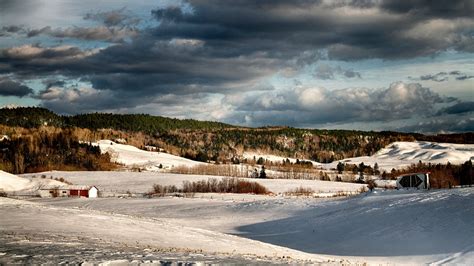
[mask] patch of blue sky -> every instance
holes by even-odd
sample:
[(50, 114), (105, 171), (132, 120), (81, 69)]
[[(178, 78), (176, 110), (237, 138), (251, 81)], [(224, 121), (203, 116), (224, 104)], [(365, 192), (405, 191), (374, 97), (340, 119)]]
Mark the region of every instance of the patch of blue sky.
[[(461, 71), (463, 73), (470, 75), (474, 75), (474, 58), (471, 54), (447, 51), (432, 57), (422, 57), (414, 59), (390, 60), (370, 59), (350, 62), (333, 60), (320, 60), (311, 65), (304, 68), (294, 75), (290, 76), (279, 73), (269, 78), (270, 83), (276, 88), (285, 88), (299, 86), (297, 85), (306, 86), (323, 87), (329, 90), (357, 87), (374, 88), (383, 88), (388, 87), (391, 83), (400, 81), (408, 83), (417, 82), (423, 85), (428, 85), (436, 91), (441, 93), (458, 89), (456, 96), (466, 96), (472, 99), (474, 95), (472, 92), (474, 79), (460, 81), (452, 78), (444, 82), (423, 81), (419, 79), (420, 74), (435, 74), (441, 72)], [(315, 77), (315, 73), (317, 65), (326, 65), (332, 68), (340, 68), (344, 70), (352, 70), (360, 73), (361, 77), (355, 77), (349, 78), (340, 73), (334, 73), (334, 77), (329, 79), (323, 79)], [(470, 83), (471, 89), (465, 88)]]

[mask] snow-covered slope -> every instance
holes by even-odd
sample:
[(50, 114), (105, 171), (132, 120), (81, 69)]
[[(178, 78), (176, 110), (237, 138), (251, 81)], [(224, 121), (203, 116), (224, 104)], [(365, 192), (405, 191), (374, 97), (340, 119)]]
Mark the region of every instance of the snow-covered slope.
[(0, 170), (0, 189), (6, 191), (17, 191), (27, 189), (30, 185), (31, 181), (26, 178), (24, 178), (5, 172)]
[[(244, 152), (243, 155), (244, 158), (249, 160), (253, 160), (253, 159), (257, 160), (261, 157), (267, 161), (275, 163), (282, 163), (282, 162), (287, 160), (287, 159), (292, 163), (296, 163), (297, 159), (295, 158), (291, 158), (274, 155), (262, 153), (260, 152), (252, 152), (248, 151), (250, 152)], [(307, 161), (312, 162), (314, 166), (320, 165), (320, 163), (305, 159), (305, 161)]]
[(65, 184), (55, 180), (49, 179), (35, 178), (31, 178), (20, 177), (0, 170), (0, 189), (6, 192), (23, 191), (34, 191), (44, 186), (60, 186)]
[(139, 166), (151, 171), (160, 169), (159, 168), (160, 163), (163, 168), (171, 168), (177, 166), (194, 166), (202, 163), (166, 153), (160, 152), (144, 151), (130, 145), (121, 144), (108, 140), (100, 140), (92, 145), (98, 145), (103, 153), (110, 152), (113, 162), (119, 163), (128, 166)]
[[(394, 142), (382, 149), (372, 156), (367, 156), (348, 158), (340, 161), (344, 163), (354, 164), (358, 164), (362, 163), (373, 166), (376, 162), (380, 169), (389, 171), (393, 168), (399, 169), (421, 161), (427, 163), (429, 162), (435, 164), (439, 163), (444, 164), (448, 162), (455, 164), (461, 164), (470, 159), (474, 160), (474, 144), (458, 144), (444, 143), (422, 142)], [(261, 157), (269, 161), (276, 162), (281, 162), (287, 158), (269, 154), (254, 152), (245, 152), (243, 156), (248, 159), (258, 158)], [(311, 161), (314, 166), (328, 169), (337, 167), (338, 161), (327, 164), (322, 164), (317, 162)], [(297, 160), (294, 158), (288, 158), (293, 163)]]
[(301, 210), (287, 218), (272, 220), (239, 227), (241, 235), (257, 240), (306, 252), (339, 256), (345, 256), (372, 261), (401, 263), (405, 264), (446, 263), (461, 265), (471, 265), (474, 260), (474, 230), (472, 223), (474, 216), (474, 188), (425, 191), (389, 191), (374, 193), (343, 200), (318, 203)]
[[(402, 168), (420, 162), (438, 164), (438, 163), (445, 164), (449, 162), (452, 164), (461, 164), (469, 160), (474, 160), (474, 144), (468, 144), (434, 143), (430, 142), (395, 142), (382, 149), (372, 156), (367, 156), (344, 159), (342, 162), (353, 164), (359, 164), (362, 162), (367, 165), (373, 165), (377, 162), (380, 168), (380, 169), (389, 171), (393, 168)], [(334, 162), (326, 166), (335, 168), (338, 162)]]

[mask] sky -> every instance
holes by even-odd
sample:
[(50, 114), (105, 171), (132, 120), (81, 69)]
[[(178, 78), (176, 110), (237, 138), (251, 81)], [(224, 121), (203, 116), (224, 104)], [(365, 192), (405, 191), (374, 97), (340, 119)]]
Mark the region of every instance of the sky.
[(115, 0), (0, 0), (0, 106), (41, 106), (61, 114), (72, 114), (94, 112), (123, 113), (143, 113), (171, 117), (218, 121), (245, 126), (285, 126), (328, 129), (387, 130), (428, 133), (474, 132), (474, 1), (384, 0), (263, 0), (259, 1), (241, 0), (138, 1)]

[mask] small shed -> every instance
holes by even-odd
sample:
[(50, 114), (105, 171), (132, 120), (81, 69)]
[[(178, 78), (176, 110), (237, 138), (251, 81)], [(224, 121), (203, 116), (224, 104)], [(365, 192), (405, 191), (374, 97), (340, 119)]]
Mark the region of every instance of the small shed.
[(422, 173), (411, 173), (402, 175), (398, 177), (397, 178), (397, 189), (406, 188), (427, 189), (431, 188), (430, 187), (429, 172), (426, 172)]
[(67, 185), (69, 186), (51, 187), (44, 187), (39, 190), (39, 195), (42, 197), (76, 197), (97, 198), (98, 196), (98, 191), (97, 187), (93, 186), (81, 186)]

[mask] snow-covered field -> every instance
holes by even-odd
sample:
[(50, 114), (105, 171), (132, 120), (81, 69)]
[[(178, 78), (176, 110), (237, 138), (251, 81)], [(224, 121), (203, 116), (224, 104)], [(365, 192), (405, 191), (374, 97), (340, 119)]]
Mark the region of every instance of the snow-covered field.
[[(29, 201), (0, 198), (0, 231), (5, 237), (0, 244), (0, 262), (11, 262), (28, 256), (28, 246), (39, 242), (43, 246), (58, 245), (63, 248), (36, 251), (36, 259), (54, 258), (67, 247), (71, 252), (69, 258), (61, 258), (70, 262), (103, 260), (94, 255), (84, 259), (84, 246), (101, 254), (101, 248), (115, 250), (113, 257), (104, 259), (125, 259), (130, 261), (138, 256), (151, 257), (162, 260), (163, 252), (173, 253), (175, 258), (183, 259), (184, 254), (200, 254), (208, 258), (227, 258), (243, 265), (260, 260), (272, 263), (304, 262), (309, 259), (314, 263), (331, 261), (338, 262), (381, 264), (407, 264), (444, 263), (468, 265), (474, 260), (474, 230), (472, 223), (474, 216), (474, 187), (462, 189), (421, 191), (378, 191), (350, 198), (335, 200), (304, 198), (234, 195), (233, 200), (215, 195), (202, 198), (109, 198), (87, 199), (82, 198), (40, 199)], [(9, 250), (15, 250), (15, 256)], [(281, 261), (284, 255), (287, 261)]]
[(191, 160), (178, 156), (162, 152), (148, 151), (141, 150), (131, 145), (121, 144), (108, 140), (101, 140), (92, 144), (100, 147), (102, 153), (110, 152), (112, 159), (112, 161), (118, 163), (131, 167), (135, 166), (143, 168), (150, 171), (154, 171), (159, 170), (160, 163), (163, 169), (169, 169), (178, 166), (193, 166), (204, 163)]
[[(154, 184), (158, 184), (166, 186), (171, 185), (182, 186), (183, 181), (196, 181), (205, 180), (212, 178), (220, 179), (225, 177), (217, 176), (191, 175), (151, 172), (81, 172), (52, 171), (48, 172), (21, 175), (24, 177), (30, 177), (33, 175), (45, 175), (49, 177), (57, 178), (62, 177), (66, 180), (74, 184), (94, 186), (98, 187), (100, 191), (123, 193), (129, 192), (134, 193), (145, 193), (149, 192)], [(317, 192), (325, 193), (330, 192), (356, 192), (362, 187), (367, 186), (362, 184), (313, 180), (281, 179), (247, 179), (245, 180), (258, 182), (274, 193), (283, 193), (301, 187), (310, 188)]]

